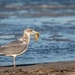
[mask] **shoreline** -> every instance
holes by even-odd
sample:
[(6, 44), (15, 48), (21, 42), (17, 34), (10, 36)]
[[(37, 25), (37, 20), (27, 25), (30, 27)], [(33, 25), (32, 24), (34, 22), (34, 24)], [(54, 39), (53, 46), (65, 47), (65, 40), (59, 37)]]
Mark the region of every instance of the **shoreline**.
[(34, 64), (30, 65), (32, 64), (28, 65), (24, 65), (20, 66), (18, 64), (18, 66), (14, 68), (13, 66), (11, 67), (0, 67), (0, 75), (41, 75), (39, 74), (44, 75), (75, 75), (75, 61), (67, 61), (63, 62), (54, 62), (48, 63), (38, 64)]

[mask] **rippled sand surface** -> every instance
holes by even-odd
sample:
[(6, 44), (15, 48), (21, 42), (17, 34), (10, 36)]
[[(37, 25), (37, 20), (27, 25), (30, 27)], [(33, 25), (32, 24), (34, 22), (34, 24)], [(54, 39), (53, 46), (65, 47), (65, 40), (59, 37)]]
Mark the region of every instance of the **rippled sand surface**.
[(64, 62), (50, 63), (40, 64), (26, 65), (19, 65), (16, 67), (15, 68), (10, 66), (11, 67), (0, 67), (0, 75), (75, 75), (75, 62), (73, 61), (69, 62)]

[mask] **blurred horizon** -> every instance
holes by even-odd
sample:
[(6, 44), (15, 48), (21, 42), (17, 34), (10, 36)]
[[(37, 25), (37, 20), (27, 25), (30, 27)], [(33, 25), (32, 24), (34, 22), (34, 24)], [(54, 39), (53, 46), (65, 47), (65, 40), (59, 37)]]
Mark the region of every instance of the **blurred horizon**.
[(27, 17), (39, 17), (46, 16), (44, 17), (53, 16), (58, 16), (56, 17), (61, 16), (74, 16), (75, 14), (75, 1), (73, 0), (64, 0), (66, 1), (60, 0), (0, 0), (0, 18), (8, 18), (10, 16)]
[(48, 4), (53, 5), (54, 4), (55, 5), (60, 4), (69, 5), (73, 4), (71, 5), (75, 4), (75, 0), (63, 0), (65, 1), (61, 0), (0, 0), (0, 5), (8, 4), (13, 3), (18, 3), (31, 4)]

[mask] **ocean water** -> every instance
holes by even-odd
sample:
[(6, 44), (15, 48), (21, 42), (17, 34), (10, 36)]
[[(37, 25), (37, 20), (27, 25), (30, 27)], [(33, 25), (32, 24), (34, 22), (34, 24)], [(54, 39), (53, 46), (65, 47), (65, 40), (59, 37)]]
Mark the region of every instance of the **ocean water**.
[[(34, 17), (30, 18), (10, 18), (0, 19), (0, 45), (3, 45), (8, 43), (22, 36), (23, 30), (27, 28), (32, 28), (37, 31), (41, 33), (40, 34), (39, 40), (40, 41), (36, 42), (34, 40), (32, 35), (31, 38), (30, 44), (27, 50), (24, 54), (21, 55), (16, 57), (16, 64), (20, 65), (22, 64), (26, 64), (43, 63), (49, 62), (66, 61), (70, 61), (75, 60), (75, 16), (65, 16), (61, 17), (46, 17), (32, 18)], [(0, 56), (0, 63), (1, 67), (3, 65), (11, 65), (13, 64), (12, 57)]]
[[(40, 11), (40, 13), (44, 12), (48, 13), (46, 12), (51, 12), (60, 13), (60, 15), (63, 11), (68, 12), (68, 10), (71, 12), (75, 11), (73, 9), (69, 9), (65, 10), (66, 9), (57, 10), (59, 9), (51, 10), (51, 11), (48, 9), (42, 9), (43, 11), (37, 9), (36, 11), (34, 10), (32, 9), (34, 8), (24, 10), (24, 9), (15, 10), (15, 8), (11, 10), (8, 8), (4, 9), (2, 10), (0, 10), (0, 46), (1, 46), (17, 39), (21, 37), (24, 29), (29, 28), (31, 28), (39, 32), (40, 34), (39, 41), (37, 42), (35, 42), (33, 36), (31, 36), (31, 40), (28, 48), (26, 52), (21, 55), (16, 57), (16, 64), (18, 65), (27, 64), (31, 64), (42, 63), (51, 62), (68, 61), (75, 61), (75, 16), (67, 15), (69, 16), (48, 16), (47, 14), (47, 16), (43, 14), (44, 15), (37, 17), (39, 16), (33, 16), (33, 14), (37, 15)], [(0, 66), (9, 65), (13, 65), (13, 62), (12, 57), (2, 56), (0, 56)], [(29, 13), (29, 15), (26, 14)], [(10, 10), (5, 10), (8, 9)]]

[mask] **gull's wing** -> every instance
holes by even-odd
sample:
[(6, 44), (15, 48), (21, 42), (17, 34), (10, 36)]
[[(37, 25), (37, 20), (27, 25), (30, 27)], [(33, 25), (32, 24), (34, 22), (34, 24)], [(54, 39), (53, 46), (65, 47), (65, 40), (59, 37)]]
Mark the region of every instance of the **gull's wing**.
[(17, 40), (12, 42), (11, 42), (1, 47), (0, 48), (0, 54), (8, 55), (19, 54), (23, 53), (27, 48), (28, 47), (27, 43), (23, 43), (22, 41)]
[(15, 46), (19, 46), (23, 44), (23, 42), (18, 40), (14, 41), (13, 41), (5, 45), (2, 46), (4, 47), (8, 47)]

